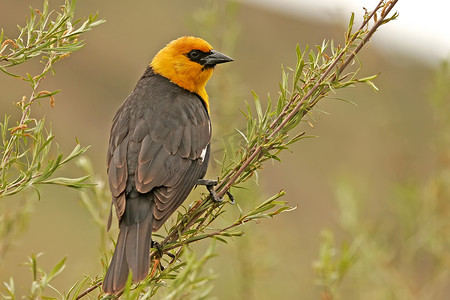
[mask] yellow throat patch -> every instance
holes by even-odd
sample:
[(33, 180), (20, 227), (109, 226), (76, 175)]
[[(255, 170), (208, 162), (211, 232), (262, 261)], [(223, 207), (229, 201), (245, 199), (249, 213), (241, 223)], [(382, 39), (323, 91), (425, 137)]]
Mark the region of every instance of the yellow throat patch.
[(171, 42), (157, 53), (150, 64), (156, 74), (157, 73), (167, 78), (172, 82), (185, 89), (197, 94), (201, 97), (205, 104), (209, 114), (209, 99), (205, 87), (207, 82), (211, 77), (213, 72), (213, 68), (205, 68), (200, 64), (189, 59), (186, 55), (188, 53), (192, 50), (199, 50), (204, 52), (208, 52), (212, 50), (212, 46), (207, 42), (202, 39), (190, 36), (185, 36)]

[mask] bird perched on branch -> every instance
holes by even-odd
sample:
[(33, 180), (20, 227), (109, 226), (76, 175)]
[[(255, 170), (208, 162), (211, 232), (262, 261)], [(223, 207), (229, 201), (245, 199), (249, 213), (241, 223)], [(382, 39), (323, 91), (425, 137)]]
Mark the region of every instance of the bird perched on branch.
[[(117, 111), (112, 125), (107, 156), (107, 168), (112, 200), (119, 222), (120, 231), (114, 253), (103, 283), (103, 291), (108, 294), (119, 293), (124, 287), (131, 270), (133, 282), (142, 281), (148, 274), (152, 231), (157, 231), (187, 197), (191, 190), (206, 173), (210, 153), (211, 125), (209, 115), (209, 101), (205, 86), (217, 64), (233, 61), (233, 59), (213, 49), (210, 44), (200, 38), (185, 36), (173, 41), (157, 53), (131, 93)], [(110, 214), (108, 229), (112, 223)]]

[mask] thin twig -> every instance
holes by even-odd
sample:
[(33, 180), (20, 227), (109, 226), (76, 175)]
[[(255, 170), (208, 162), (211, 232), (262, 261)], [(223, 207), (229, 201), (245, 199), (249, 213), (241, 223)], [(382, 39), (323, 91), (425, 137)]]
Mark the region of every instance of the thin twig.
[[(38, 80), (34, 83), (32, 92), (30, 98), (27, 103), (25, 108), (22, 112), (22, 115), (18, 125), (15, 127), (20, 127), (24, 125), (27, 120), (31, 110), (31, 104), (36, 100), (38, 93), (38, 89), (43, 79), (45, 74), (50, 70), (54, 57), (53, 53), (49, 58), (42, 72), (39, 76)], [(2, 162), (0, 166), (0, 170), (4, 173), (6, 165), (13, 150), (13, 145), (18, 138), (16, 135), (12, 135), (8, 143), (8, 150), (6, 150), (3, 156)]]
[(101, 281), (87, 289), (83, 292), (78, 295), (76, 299), (77, 300), (78, 300), (85, 296), (100, 286), (101, 286), (102, 282), (103, 281)]

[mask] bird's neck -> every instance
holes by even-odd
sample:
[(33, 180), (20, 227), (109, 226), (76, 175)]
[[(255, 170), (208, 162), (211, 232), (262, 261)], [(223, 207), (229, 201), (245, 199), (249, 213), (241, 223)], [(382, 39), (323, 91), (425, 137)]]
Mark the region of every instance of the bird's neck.
[(209, 102), (209, 97), (204, 87), (203, 88), (203, 89), (199, 91), (196, 92), (196, 94), (198, 94), (200, 96), (204, 103), (208, 112), (209, 115), (210, 111)]
[(172, 82), (183, 88), (200, 96), (204, 102), (207, 109), (208, 113), (210, 112), (209, 103), (209, 99), (208, 95), (206, 91), (206, 84), (212, 75), (213, 69), (211, 68), (201, 70), (192, 69), (187, 67), (183, 65), (169, 65), (159, 64), (154, 60), (151, 64), (152, 69), (153, 67), (154, 72), (168, 79)]

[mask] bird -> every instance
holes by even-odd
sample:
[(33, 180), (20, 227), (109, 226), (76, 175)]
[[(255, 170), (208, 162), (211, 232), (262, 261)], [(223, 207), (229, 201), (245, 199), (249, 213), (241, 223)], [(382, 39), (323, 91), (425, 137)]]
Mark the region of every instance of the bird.
[(112, 206), (114, 207), (119, 223), (119, 234), (114, 252), (101, 287), (106, 294), (116, 294), (124, 289), (130, 270), (133, 282), (143, 281), (149, 273), (151, 240), (152, 232), (157, 231), (187, 197), (191, 191), (205, 175), (208, 165), (212, 129), (210, 119), (210, 103), (205, 87), (216, 65), (233, 61), (231, 57), (213, 49), (211, 45), (201, 38), (190, 36), (182, 36), (163, 47), (154, 57), (132, 91), (119, 108), (113, 118), (107, 154), (107, 171), (112, 200), (111, 210), (108, 222), (108, 231), (111, 225)]

